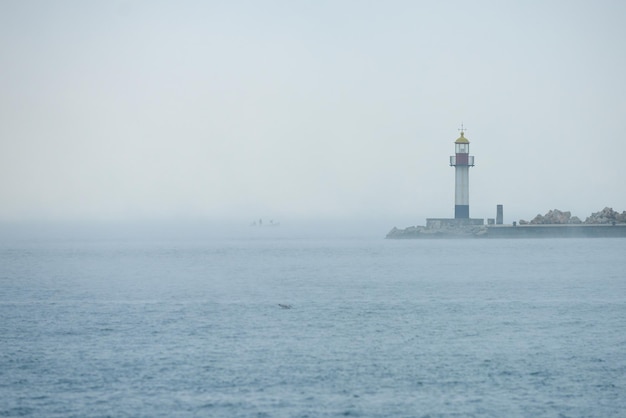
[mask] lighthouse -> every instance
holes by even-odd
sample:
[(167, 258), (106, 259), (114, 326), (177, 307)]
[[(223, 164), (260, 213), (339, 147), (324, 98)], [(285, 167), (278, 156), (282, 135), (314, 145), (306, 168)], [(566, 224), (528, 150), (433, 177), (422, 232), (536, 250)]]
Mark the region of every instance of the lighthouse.
[(474, 156), (469, 156), (469, 140), (464, 135), (464, 130), (461, 126), (460, 133), (460, 137), (454, 142), (455, 146), (455, 155), (450, 157), (450, 166), (455, 167), (455, 219), (469, 219), (469, 167), (474, 166)]

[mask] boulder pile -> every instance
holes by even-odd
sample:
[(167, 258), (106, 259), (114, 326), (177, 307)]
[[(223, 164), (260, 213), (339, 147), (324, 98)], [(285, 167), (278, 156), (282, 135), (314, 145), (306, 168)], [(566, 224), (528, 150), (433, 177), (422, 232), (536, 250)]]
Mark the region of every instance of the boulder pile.
[[(560, 224), (579, 224), (584, 223), (576, 216), (571, 216), (571, 211), (561, 211), (555, 208), (544, 215), (539, 214), (529, 222), (522, 219), (518, 222), (521, 225)], [(614, 211), (612, 208), (606, 207), (601, 211), (593, 213), (593, 214), (585, 219), (584, 224), (605, 224), (626, 223), (626, 211), (621, 213)]]
[[(555, 209), (550, 211), (544, 215), (539, 214), (529, 222), (531, 225), (544, 224), (580, 224), (581, 220), (577, 216), (572, 217), (570, 211), (565, 211), (565, 212)], [(519, 222), (522, 224), (522, 221)]]
[(619, 212), (615, 211), (612, 208), (606, 207), (601, 211), (597, 212), (591, 214), (591, 216), (587, 217), (584, 224), (603, 224), (622, 223), (626, 223), (626, 211), (624, 211), (620, 214)]

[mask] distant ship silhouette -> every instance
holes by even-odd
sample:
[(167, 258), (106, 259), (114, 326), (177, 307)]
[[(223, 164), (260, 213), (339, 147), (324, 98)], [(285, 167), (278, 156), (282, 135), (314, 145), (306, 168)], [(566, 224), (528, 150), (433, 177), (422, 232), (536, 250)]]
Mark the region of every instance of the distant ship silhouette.
[(280, 226), (280, 223), (270, 220), (269, 223), (264, 224), (261, 218), (257, 221), (253, 221), (251, 224), (251, 226), (266, 226), (273, 227)]

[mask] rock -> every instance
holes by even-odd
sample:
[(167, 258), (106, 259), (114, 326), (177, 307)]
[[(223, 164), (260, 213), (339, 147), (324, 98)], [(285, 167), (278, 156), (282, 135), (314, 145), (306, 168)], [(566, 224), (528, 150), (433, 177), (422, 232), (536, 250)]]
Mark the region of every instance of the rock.
[(386, 235), (386, 238), (392, 238), (396, 239), (407, 238), (413, 238), (419, 235), (426, 229), (422, 226), (412, 226), (404, 229), (399, 229), (395, 227)]
[(394, 236), (398, 235), (399, 231), (397, 228), (398, 227), (393, 227), (392, 230), (390, 230), (386, 236), (386, 238), (396, 237)]
[(487, 234), (487, 228), (486, 230), (485, 226), (474, 231), (473, 234), (477, 237), (486, 236)]
[(604, 209), (598, 212), (592, 213), (591, 216), (587, 217), (584, 223), (587, 224), (601, 224), (622, 223), (626, 223), (626, 211), (620, 213), (606, 206)]
[(538, 214), (534, 219), (530, 221), (530, 224), (566, 224), (570, 223), (571, 213), (570, 211), (563, 212), (557, 209), (551, 210), (544, 215)]
[(529, 222), (522, 220), (518, 221), (520, 225), (564, 224), (609, 224), (626, 223), (626, 211), (621, 213), (614, 211), (612, 208), (606, 207), (602, 210), (594, 213), (583, 222), (576, 216), (571, 216), (571, 211), (561, 211), (557, 209), (551, 210), (544, 215), (539, 214)]
[(439, 225), (435, 227), (421, 226), (413, 226), (403, 229), (399, 229), (395, 227), (386, 235), (386, 239), (400, 239), (423, 238), (459, 238), (482, 237), (487, 237), (487, 227), (483, 225), (465, 225), (459, 226)]
[(543, 222), (543, 216), (540, 214), (539, 214), (528, 223), (533, 224), (542, 224)]

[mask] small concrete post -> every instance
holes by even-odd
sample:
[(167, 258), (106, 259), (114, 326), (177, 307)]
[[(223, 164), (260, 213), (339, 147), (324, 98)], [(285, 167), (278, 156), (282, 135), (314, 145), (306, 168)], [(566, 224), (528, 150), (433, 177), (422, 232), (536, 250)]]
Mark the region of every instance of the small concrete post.
[(502, 204), (498, 204), (497, 207), (496, 225), (502, 225), (503, 223), (503, 206)]

